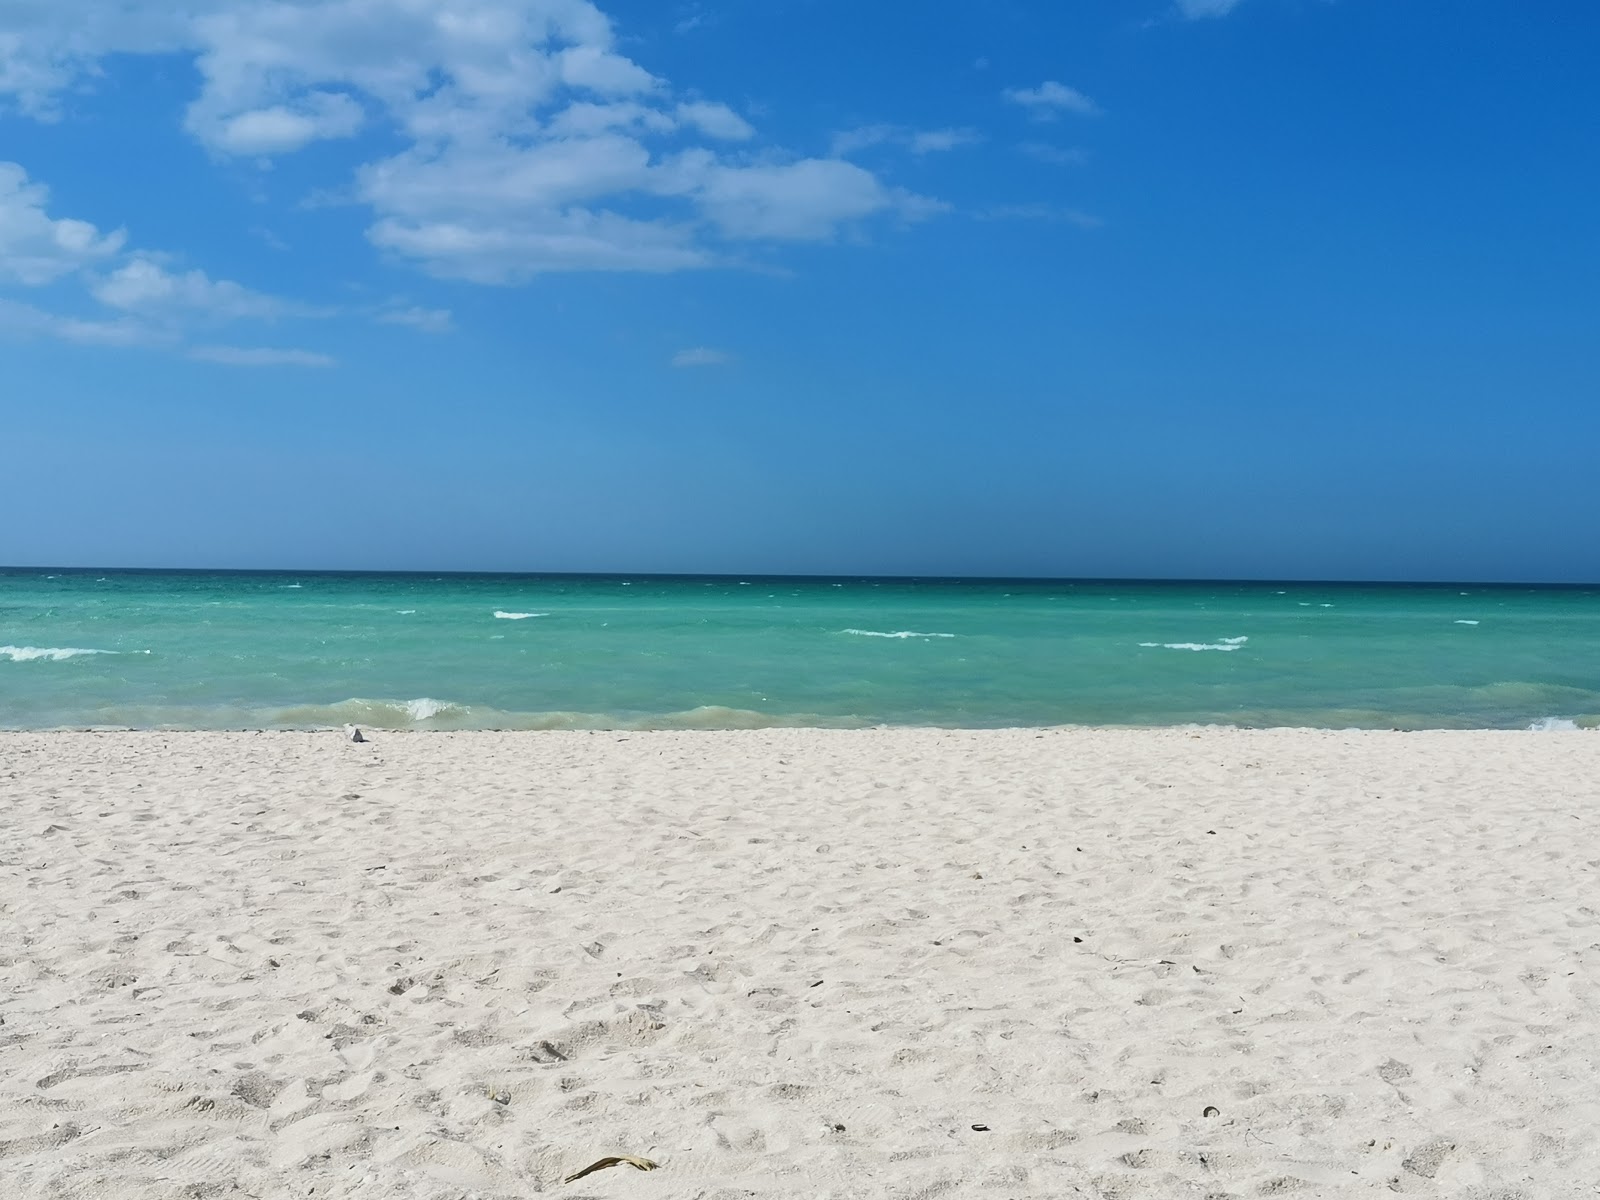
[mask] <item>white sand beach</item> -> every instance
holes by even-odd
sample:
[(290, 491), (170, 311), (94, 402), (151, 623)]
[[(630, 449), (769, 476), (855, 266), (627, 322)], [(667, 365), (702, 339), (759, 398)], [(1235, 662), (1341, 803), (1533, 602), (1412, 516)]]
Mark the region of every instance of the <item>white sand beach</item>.
[[(0, 741), (0, 1195), (15, 1197), (694, 1197), (1202, 1197), (1407, 1195), (1542, 1200), (1600, 1192), (1600, 733), (1075, 730), (377, 734), (357, 745), (334, 733), (10, 733)], [(608, 1155), (644, 1156), (659, 1169), (616, 1166), (567, 1185), (563, 1178)]]

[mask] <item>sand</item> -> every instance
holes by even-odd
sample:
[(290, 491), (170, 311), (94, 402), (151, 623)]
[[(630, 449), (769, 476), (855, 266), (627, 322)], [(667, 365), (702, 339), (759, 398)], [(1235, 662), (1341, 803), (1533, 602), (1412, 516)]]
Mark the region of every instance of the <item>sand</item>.
[[(1158, 730), (377, 734), (357, 745), (334, 733), (0, 734), (0, 1193), (7, 1197), (834, 1197), (1156, 1197), (1416, 1195), (1539, 1199), (1600, 1194), (1600, 734), (1370, 732)], [(659, 1163), (650, 1173), (622, 1165), (562, 1184), (594, 1159), (624, 1153)]]

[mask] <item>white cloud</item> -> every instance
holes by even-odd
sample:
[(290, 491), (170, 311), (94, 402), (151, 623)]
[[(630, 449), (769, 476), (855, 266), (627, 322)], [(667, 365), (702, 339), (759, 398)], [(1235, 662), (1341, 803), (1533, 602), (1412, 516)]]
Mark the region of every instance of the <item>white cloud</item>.
[(440, 334), (451, 332), (454, 327), (451, 311), (443, 309), (429, 309), (415, 306), (381, 312), (375, 319), (380, 323), (411, 327), (425, 333)]
[[(96, 71), (109, 54), (167, 52), (192, 55), (200, 83), (184, 122), (189, 132), (215, 154), (254, 157), (288, 154), (320, 141), (371, 132), (399, 139), (399, 150), (356, 169), (353, 187), (323, 189), (369, 206), (371, 243), (436, 275), (501, 284), (556, 270), (677, 270), (730, 261), (721, 239), (832, 239), (848, 225), (875, 216), (911, 218), (941, 210), (939, 203), (888, 187), (868, 171), (836, 159), (805, 159), (776, 148), (740, 152), (758, 133), (746, 118), (713, 99), (678, 95), (667, 82), (619, 52), (611, 21), (589, 0), (178, 0), (166, 5), (133, 4), (125, 0), (31, 0), (25, 18), (7, 17), (9, 33), (0, 36), (0, 88), (38, 114)], [(971, 131), (933, 130), (902, 135), (917, 154), (947, 149), (972, 139)]]
[(528, 145), (450, 146), (433, 156), (415, 149), (363, 169), (357, 180), (360, 193), (382, 216), (368, 233), (375, 245), (417, 261), (433, 274), (485, 283), (512, 283), (541, 272), (572, 270), (672, 271), (709, 264), (711, 256), (695, 245), (694, 230), (681, 223), (625, 217), (595, 206), (609, 198), (665, 187), (647, 149), (635, 138), (612, 132), (590, 137), (557, 139)]
[(188, 31), (197, 15), (223, 7), (229, 0), (172, 0), (163, 4), (136, 4), (102, 0), (36, 0), (32, 3), (7, 3), (0, 39), (0, 99), (9, 96), (23, 112), (46, 120), (58, 117), (58, 96), (95, 71), (98, 62), (107, 52), (164, 53), (182, 50), (189, 42)]
[(559, 213), (572, 204), (643, 188), (650, 174), (650, 153), (637, 139), (617, 133), (603, 133), (595, 136), (544, 141), (525, 147), (504, 143), (493, 146), (454, 146), (436, 154), (414, 149), (363, 168), (358, 175), (358, 193), (378, 211), (404, 217), (541, 212)]
[(1236, 7), (1242, 0), (1177, 0), (1178, 9), (1188, 19), (1198, 19), (1225, 16)]
[(47, 210), (49, 192), (16, 163), (0, 162), (0, 286), (42, 288), (50, 284), (55, 305), (80, 309), (94, 301), (121, 314), (109, 320), (68, 311), (51, 311), (0, 296), (0, 327), (16, 335), (46, 337), (82, 344), (116, 346), (178, 344), (186, 326), (240, 320), (328, 314), (259, 293), (232, 281), (213, 279), (202, 270), (169, 270), (165, 257), (147, 252), (124, 252), (125, 232), (103, 234), (89, 221), (52, 217)]
[(653, 132), (670, 132), (678, 126), (675, 119), (659, 110), (631, 101), (606, 103), (575, 102), (551, 118), (546, 127), (547, 134), (565, 138), (594, 136), (613, 130), (647, 130)]
[(638, 65), (610, 51), (607, 46), (589, 44), (570, 47), (557, 55), (562, 82), (573, 88), (584, 89), (604, 95), (620, 96), (637, 94), (654, 90), (660, 82)]
[(263, 226), (253, 226), (247, 231), (253, 236), (260, 240), (263, 244), (276, 251), (285, 252), (290, 249), (289, 244), (271, 230)]
[(1104, 222), (1099, 218), (1077, 209), (1041, 203), (995, 205), (974, 213), (981, 220), (1027, 220), (1070, 224), (1082, 229), (1094, 229), (1103, 226)]
[(901, 132), (898, 126), (880, 123), (855, 127), (835, 134), (830, 143), (830, 154), (835, 157), (845, 157), (863, 150), (887, 143), (897, 138)]
[(705, 27), (713, 22), (706, 14), (702, 6), (696, 4), (679, 9), (680, 15), (673, 27), (673, 32), (679, 35), (684, 35), (698, 28)]
[(695, 347), (677, 351), (670, 360), (673, 367), (682, 368), (717, 366), (727, 364), (730, 360), (729, 355), (722, 351), (705, 347)]
[[(614, 131), (590, 136), (490, 146), (452, 144), (433, 156), (417, 148), (364, 168), (358, 175), (358, 193), (382, 214), (368, 235), (378, 246), (418, 261), (433, 274), (488, 283), (516, 282), (536, 273), (572, 270), (672, 271), (714, 265), (723, 257), (704, 243), (703, 223), (730, 240), (829, 240), (845, 225), (885, 212), (915, 218), (939, 210), (936, 204), (883, 185), (872, 173), (839, 159), (817, 159), (748, 165), (726, 162), (708, 150), (694, 149), (658, 159), (638, 137)], [(649, 217), (623, 216), (609, 207), (630, 198), (636, 203), (681, 200), (689, 210)]]
[(948, 151), (962, 147), (977, 144), (983, 140), (981, 134), (969, 128), (947, 128), (913, 132), (910, 138), (909, 147), (914, 154), (922, 154)]
[(851, 163), (836, 159), (808, 159), (783, 165), (740, 167), (712, 166), (696, 190), (702, 208), (728, 238), (743, 239), (826, 240), (833, 237), (841, 225), (892, 209), (912, 219), (926, 215), (915, 196), (885, 187), (873, 174)]
[(126, 237), (122, 231), (104, 235), (92, 224), (79, 220), (51, 217), (46, 210), (50, 195), (43, 185), (30, 181), (26, 171), (16, 163), (0, 162), (0, 281), (39, 287), (117, 253)]
[(1078, 90), (1052, 80), (1047, 80), (1035, 88), (1008, 88), (1003, 94), (1004, 98), (1029, 110), (1037, 119), (1053, 120), (1063, 112), (1087, 116), (1098, 115), (1101, 110), (1095, 102)]
[(217, 149), (233, 154), (272, 155), (297, 150), (315, 140), (348, 137), (358, 132), (364, 120), (364, 113), (360, 104), (345, 94), (313, 91), (299, 100), (293, 108), (281, 104), (248, 111), (223, 118), (214, 117), (201, 110), (191, 110), (188, 122), (190, 130)]
[(428, 109), (474, 110), (495, 116), (497, 125), (564, 88), (608, 98), (653, 93), (661, 82), (616, 50), (610, 22), (590, 0), (170, 0), (162, 4), (109, 0), (26, 0), (9, 5), (0, 39), (0, 92), (36, 115), (47, 115), (76, 84), (97, 74), (101, 60), (113, 54), (192, 54), (202, 82), (186, 122), (193, 133), (219, 152), (254, 155), (285, 152), (316, 138), (346, 137), (362, 122), (352, 94), (366, 96), (403, 125)]
[(723, 104), (700, 101), (678, 104), (676, 112), (678, 119), (686, 124), (696, 127), (707, 136), (721, 140), (740, 141), (747, 140), (755, 136), (756, 131), (748, 122)]
[[(489, 131), (527, 128), (527, 111), (564, 87), (611, 99), (647, 91), (655, 84), (647, 72), (612, 52), (609, 22), (589, 3), (570, 0), (259, 0), (234, 4), (192, 23), (190, 41), (204, 83), (187, 120), (190, 130), (218, 152), (252, 154), (291, 151), (313, 138), (348, 136), (361, 121), (350, 92), (363, 94), (400, 126), (422, 138), (475, 129)], [(235, 119), (281, 108), (283, 115), (230, 137)]]
[(1076, 148), (1065, 148), (1046, 143), (1034, 142), (1025, 142), (1016, 147), (1019, 151), (1041, 162), (1062, 166), (1079, 166), (1087, 163), (1087, 155), (1083, 150)]
[(337, 361), (328, 355), (296, 349), (249, 348), (221, 345), (192, 347), (186, 354), (192, 360), (229, 366), (250, 367), (292, 366), (318, 368), (329, 368), (337, 365)]
[(45, 337), (83, 345), (126, 346), (158, 343), (169, 339), (160, 331), (127, 319), (107, 321), (89, 319), (47, 312), (33, 306), (0, 298), (0, 331), (24, 337)]
[(538, 213), (490, 221), (410, 221), (385, 217), (369, 230), (369, 239), (380, 248), (414, 259), (433, 275), (489, 284), (515, 283), (537, 273), (582, 270), (668, 272), (710, 265), (712, 258), (692, 243), (692, 230), (621, 217), (610, 213), (573, 209), (565, 213)]
[(202, 271), (170, 272), (149, 255), (135, 255), (121, 267), (92, 283), (90, 289), (93, 295), (104, 304), (130, 313), (154, 317), (194, 313), (213, 319), (268, 319), (286, 314), (291, 308), (281, 300), (255, 292), (231, 281), (213, 280)]
[(904, 148), (917, 155), (947, 151), (981, 142), (983, 136), (971, 128), (950, 128), (919, 130), (888, 124), (871, 124), (839, 132), (833, 138), (830, 147), (831, 154), (836, 157), (844, 157), (879, 145), (892, 144)]

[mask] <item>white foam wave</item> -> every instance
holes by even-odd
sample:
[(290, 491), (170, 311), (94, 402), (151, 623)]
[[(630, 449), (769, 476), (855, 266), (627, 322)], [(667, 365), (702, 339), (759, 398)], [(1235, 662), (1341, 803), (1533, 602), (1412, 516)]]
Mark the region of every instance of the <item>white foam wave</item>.
[(414, 615), (418, 610), (414, 609), (408, 609), (406, 610), (397, 610), (398, 615)]
[(1138, 644), (1144, 648), (1161, 648), (1197, 652), (1205, 651), (1228, 652), (1240, 650), (1248, 641), (1248, 635), (1234, 638), (1225, 638), (1213, 643), (1197, 643), (1193, 642), (1177, 643), (1167, 643), (1145, 642)]
[(458, 728), (477, 725), (478, 711), (470, 706), (426, 697), (396, 700), (353, 698), (331, 704), (311, 704), (273, 711), (265, 715), (268, 725), (304, 728), (335, 727), (348, 723), (366, 727), (389, 729), (407, 729), (432, 723), (433, 727)]
[(519, 620), (549, 616), (549, 613), (538, 613), (512, 612), (497, 610), (493, 614), (496, 619)]
[(280, 585), (281, 589), (288, 590), (301, 589), (305, 585), (298, 583), (285, 585)]
[(80, 656), (116, 654), (116, 651), (86, 648), (69, 648), (19, 646), (7, 645), (0, 647), (0, 656), (15, 662), (22, 662), (43, 659), (54, 661), (60, 661)]
[(456, 710), (460, 707), (453, 704), (424, 697), (405, 701), (402, 706), (408, 717), (414, 721), (425, 721), (444, 713)]
[(906, 639), (917, 638), (930, 639), (934, 638), (945, 639), (953, 638), (958, 635), (948, 633), (908, 631), (877, 631), (851, 628), (841, 631), (849, 635), (896, 639)]
[(1459, 625), (1472, 626), (1476, 626), (1480, 624), (1479, 620), (1458, 619), (1454, 623)]
[(1579, 731), (1580, 727), (1573, 720), (1551, 716), (1543, 718), (1532, 723), (1528, 728), (1531, 732), (1564, 732)]
[(277, 728), (336, 729), (348, 723), (370, 730), (425, 731), (477, 729), (534, 730), (561, 729), (612, 730), (860, 727), (869, 723), (855, 716), (828, 716), (807, 712), (778, 713), (710, 705), (687, 710), (650, 713), (612, 713), (556, 710), (514, 711), (421, 698), (409, 700), (351, 698), (338, 702), (268, 710), (227, 710), (224, 717), (196, 710), (182, 714), (123, 713), (99, 723), (115, 727)]

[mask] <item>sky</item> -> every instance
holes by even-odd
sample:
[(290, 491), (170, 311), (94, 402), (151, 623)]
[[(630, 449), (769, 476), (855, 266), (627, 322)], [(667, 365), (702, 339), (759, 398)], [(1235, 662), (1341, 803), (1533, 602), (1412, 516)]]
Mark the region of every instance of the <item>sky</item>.
[(819, 0), (170, 0), (5, 0), (0, 42), (0, 562), (14, 565), (1600, 582), (1600, 6), (1577, 0), (927, 0), (914, 6)]

